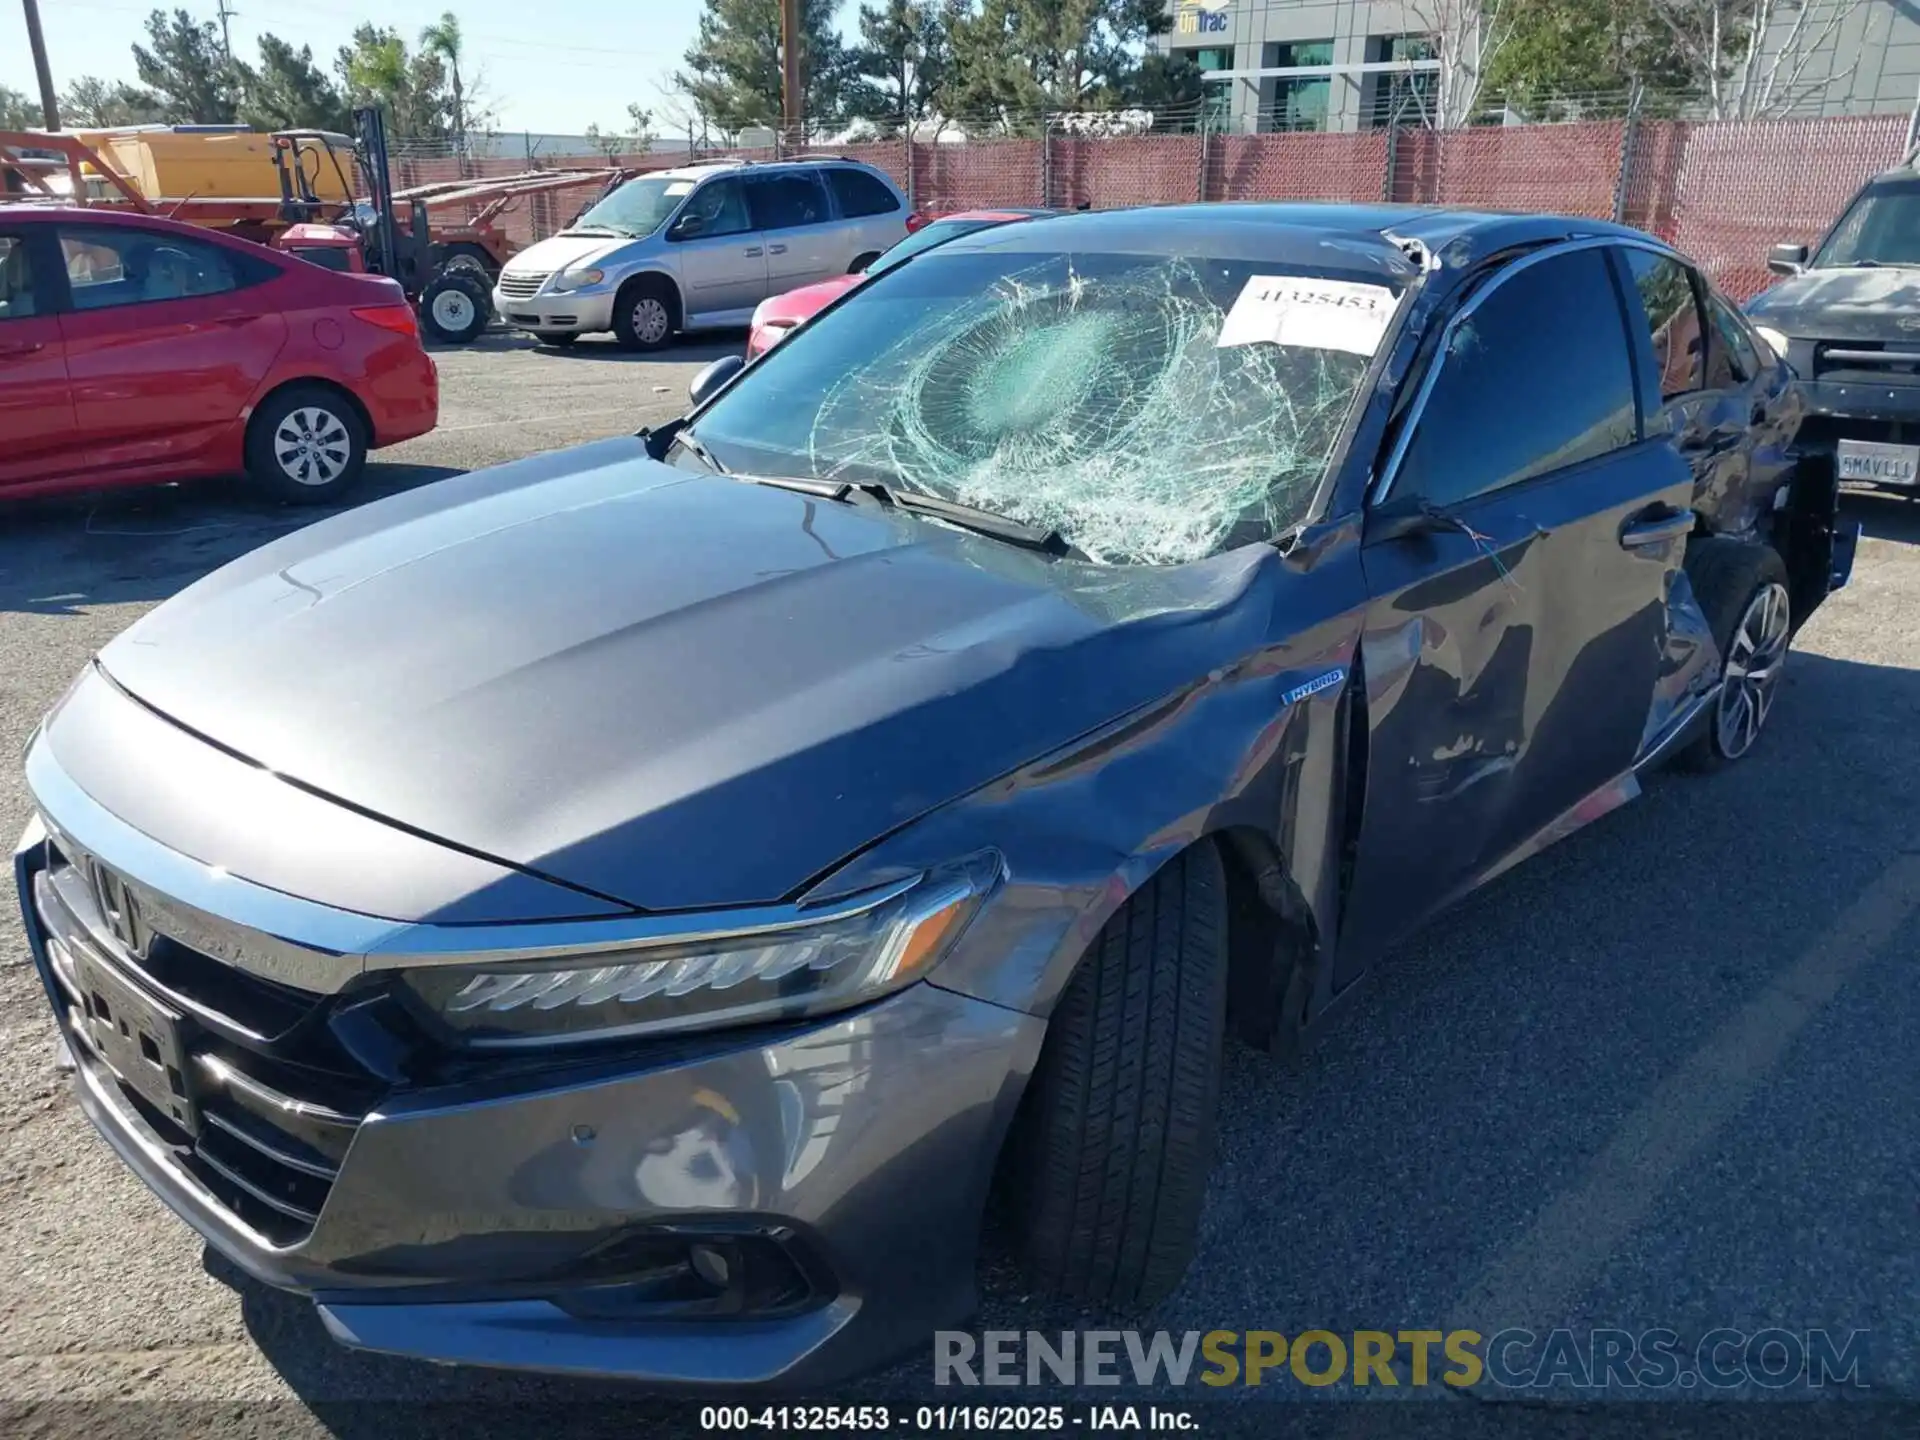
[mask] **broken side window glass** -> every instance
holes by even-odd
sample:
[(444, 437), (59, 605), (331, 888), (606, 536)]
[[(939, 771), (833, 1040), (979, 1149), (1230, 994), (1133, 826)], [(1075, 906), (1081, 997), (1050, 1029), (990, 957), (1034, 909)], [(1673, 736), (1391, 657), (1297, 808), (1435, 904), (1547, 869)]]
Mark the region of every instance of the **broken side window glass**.
[(943, 248), (876, 279), (762, 360), (698, 421), (699, 439), (732, 471), (888, 485), (960, 501), (1063, 536), (1096, 562), (1178, 564), (1278, 533), (1304, 518), (1399, 296), (1372, 274), (1305, 275), (1246, 260), (1151, 254), (956, 252)]

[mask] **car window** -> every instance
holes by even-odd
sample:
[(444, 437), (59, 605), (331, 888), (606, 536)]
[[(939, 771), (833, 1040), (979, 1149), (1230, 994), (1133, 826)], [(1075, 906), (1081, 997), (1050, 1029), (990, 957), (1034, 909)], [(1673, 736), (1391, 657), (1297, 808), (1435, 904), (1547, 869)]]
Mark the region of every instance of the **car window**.
[(1637, 248), (1624, 248), (1624, 255), (1640, 301), (1641, 312), (1650, 335), (1662, 400), (1671, 400), (1701, 389), (1704, 375), (1702, 328), (1691, 275), (1687, 267), (1670, 258)]
[[(686, 238), (712, 238), (744, 233), (753, 229), (741, 182), (734, 178), (712, 180), (699, 187), (686, 202), (686, 208), (675, 228), (686, 227)], [(689, 225), (690, 219), (698, 224)]]
[(749, 188), (750, 203), (756, 227), (763, 230), (792, 228), (824, 222), (830, 218), (825, 193), (815, 171), (794, 171), (775, 175), (756, 177)]
[(83, 311), (220, 294), (237, 289), (243, 282), (238, 263), (221, 247), (174, 234), (130, 229), (61, 228), (60, 239), (74, 309)]
[(844, 217), (853, 218), (897, 212), (901, 202), (889, 188), (873, 175), (863, 170), (849, 167), (833, 167), (824, 172)]
[(1764, 365), (1745, 325), (1721, 296), (1708, 291), (1708, 308), (1713, 320), (1715, 348), (1729, 354), (1733, 382), (1743, 382), (1756, 376)]
[(0, 320), (26, 318), (36, 313), (36, 300), (24, 237), (0, 235)]
[(1464, 501), (1631, 444), (1636, 434), (1634, 390), (1620, 309), (1606, 261), (1598, 249), (1553, 256), (1513, 272), (1493, 289), (1456, 329), (1394, 485), (1439, 505)]

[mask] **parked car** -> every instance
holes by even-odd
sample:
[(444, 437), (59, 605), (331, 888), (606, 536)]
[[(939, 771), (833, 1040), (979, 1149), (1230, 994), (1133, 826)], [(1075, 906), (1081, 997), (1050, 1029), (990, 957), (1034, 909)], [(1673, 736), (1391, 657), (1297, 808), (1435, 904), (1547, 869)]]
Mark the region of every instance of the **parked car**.
[(621, 186), (557, 235), (510, 259), (494, 290), (495, 309), (508, 324), (531, 332), (542, 343), (566, 346), (583, 334), (612, 331), (625, 348), (651, 351), (668, 345), (677, 333), (747, 325), (757, 305), (772, 294), (860, 270), (915, 227), (905, 198), (883, 171), (839, 158), (768, 163), (718, 161), (644, 175)]
[(398, 494), (273, 542), (156, 608), (106, 647), (36, 734), (24, 762), (37, 813), (15, 862), (30, 943), (90, 1117), (132, 1168), (219, 1250), (260, 1281), (312, 1294), (335, 1338), (376, 1351), (693, 1385), (821, 1385), (883, 1362), (972, 1313), (981, 1217), (995, 1184), (1034, 1281), (1097, 1306), (1148, 1304), (1177, 1285), (1196, 1244), (1228, 1021), (1255, 1045), (1292, 1047), (1393, 944), (1453, 899), (1638, 792), (1641, 776), (1672, 757), (1710, 770), (1749, 755), (1773, 709), (1792, 631), (1846, 575), (1833, 486), (1782, 467), (1793, 399), (1777, 362), (1712, 392), (1725, 305), (1688, 261), (1643, 234), (1582, 219), (1278, 204), (1082, 213), (976, 232), (878, 276), (754, 363), (715, 361), (681, 421)]
[(1751, 301), (1746, 310), (1762, 335), (1802, 376), (1809, 415), (1800, 440), (1810, 459), (1836, 469), (1838, 478), (1911, 491), (1920, 486), (1920, 175), (1908, 167), (1874, 178), (1861, 189), (1819, 245), (1778, 244), (1770, 251), (1769, 269), (1785, 278)]
[(264, 492), (293, 503), (335, 502), (358, 480), (368, 452), (428, 432), (437, 420), (437, 375), (400, 286), (379, 276), (339, 273), (198, 227), (143, 215), (12, 204), (0, 209), (0, 499), (245, 472)]
[(1000, 225), (1031, 219), (1055, 212), (1033, 208), (1002, 210), (974, 210), (959, 212), (929, 221), (860, 269), (771, 297), (755, 309), (750, 324), (746, 358), (753, 360), (784, 338), (792, 330), (868, 278), (961, 235)]

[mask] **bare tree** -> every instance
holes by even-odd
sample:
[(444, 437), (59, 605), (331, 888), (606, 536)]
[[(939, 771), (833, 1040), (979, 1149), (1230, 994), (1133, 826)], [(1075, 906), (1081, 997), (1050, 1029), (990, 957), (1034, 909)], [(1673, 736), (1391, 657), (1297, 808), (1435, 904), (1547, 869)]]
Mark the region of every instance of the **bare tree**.
[(1791, 111), (1814, 93), (1850, 79), (1858, 67), (1858, 58), (1846, 70), (1809, 79), (1807, 73), (1816, 60), (1833, 54), (1840, 29), (1869, 0), (1650, 0), (1652, 11), (1669, 30), (1682, 56), (1704, 83), (1711, 119), (1736, 120), (1776, 117)]
[(1458, 128), (1469, 124), (1478, 103), (1484, 76), (1497, 54), (1513, 35), (1515, 0), (1412, 0), (1407, 7), (1432, 38), (1439, 64), (1437, 90), (1430, 109), (1423, 103), (1424, 119), (1435, 128)]

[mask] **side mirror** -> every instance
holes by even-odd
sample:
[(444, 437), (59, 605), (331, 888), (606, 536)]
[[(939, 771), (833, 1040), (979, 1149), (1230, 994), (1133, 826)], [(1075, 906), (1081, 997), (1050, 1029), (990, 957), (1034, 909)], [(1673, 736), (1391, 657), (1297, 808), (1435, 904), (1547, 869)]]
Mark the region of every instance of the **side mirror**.
[(693, 213), (685, 213), (676, 221), (669, 232), (669, 239), (682, 240), (696, 237), (706, 229), (706, 222), (703, 216)]
[(689, 399), (692, 406), (698, 408), (732, 381), (745, 367), (745, 359), (736, 354), (725, 356), (712, 362), (698, 373), (689, 385)]
[(1771, 273), (1788, 276), (1799, 274), (1805, 270), (1809, 256), (1809, 248), (1803, 244), (1777, 243), (1769, 251), (1767, 267)]
[(1364, 543), (1385, 543), (1427, 534), (1446, 527), (1436, 519), (1435, 512), (1417, 496), (1402, 494), (1389, 497), (1385, 502), (1367, 512), (1363, 533)]

